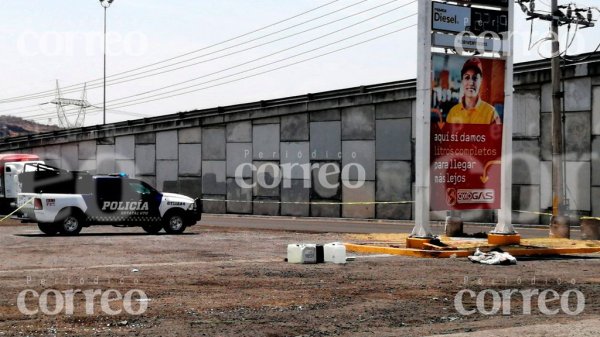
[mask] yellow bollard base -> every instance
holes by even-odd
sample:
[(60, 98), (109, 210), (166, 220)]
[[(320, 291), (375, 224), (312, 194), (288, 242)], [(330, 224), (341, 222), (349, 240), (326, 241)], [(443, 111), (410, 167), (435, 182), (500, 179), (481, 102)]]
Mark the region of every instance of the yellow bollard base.
[(520, 245), (521, 239), (521, 238), (520, 234), (497, 234), (489, 233), (488, 236), (488, 244), (497, 246)]
[(429, 243), (430, 243), (432, 239), (430, 238), (414, 238), (408, 237), (406, 243), (406, 248), (417, 249), (421, 249), (419, 250), (425, 249), (424, 244)]

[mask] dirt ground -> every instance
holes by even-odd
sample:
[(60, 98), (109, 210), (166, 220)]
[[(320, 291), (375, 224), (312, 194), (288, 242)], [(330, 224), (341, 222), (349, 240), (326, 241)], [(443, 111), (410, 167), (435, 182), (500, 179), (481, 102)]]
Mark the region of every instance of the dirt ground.
[[(473, 264), (465, 259), (423, 259), (383, 256), (360, 256), (346, 264), (291, 265), (284, 261), (287, 243), (321, 243), (352, 240), (345, 234), (319, 234), (278, 231), (231, 229), (202, 226), (191, 227), (184, 235), (145, 235), (140, 228), (93, 227), (85, 229), (79, 237), (47, 237), (40, 234), (34, 225), (2, 224), (0, 230), (0, 336), (347, 336), (419, 336), (471, 332), (545, 324), (588, 322), (600, 315), (600, 254), (571, 258), (521, 259), (516, 266), (486, 266)], [(499, 291), (507, 289), (554, 289), (560, 294), (575, 288), (585, 295), (585, 310), (576, 316), (541, 314), (534, 297), (531, 314), (523, 314), (523, 299), (516, 295), (511, 302), (510, 315), (459, 314), (454, 303), (456, 294), (464, 288), (478, 292), (488, 289)], [(122, 294), (134, 289), (141, 289), (151, 299), (147, 302), (135, 302), (134, 310), (144, 303), (149, 307), (142, 315), (121, 314), (112, 315), (102, 312), (99, 297), (94, 298), (93, 314), (87, 315), (83, 293), (74, 296), (74, 314), (47, 315), (40, 312), (30, 316), (21, 313), (16, 305), (19, 293), (29, 289), (41, 293), (45, 290), (115, 290)], [(28, 309), (40, 307), (38, 299), (30, 295), (25, 302)], [(475, 309), (475, 298), (465, 297), (464, 308)], [(112, 310), (123, 308), (121, 300), (112, 300)], [(51, 297), (50, 309), (55, 308)], [(555, 303), (549, 307), (561, 308)]]

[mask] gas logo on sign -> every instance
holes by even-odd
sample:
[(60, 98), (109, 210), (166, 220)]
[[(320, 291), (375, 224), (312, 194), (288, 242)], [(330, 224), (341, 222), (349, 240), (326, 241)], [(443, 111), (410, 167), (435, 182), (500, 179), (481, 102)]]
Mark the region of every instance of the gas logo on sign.
[(462, 189), (458, 190), (457, 197), (457, 201), (459, 204), (478, 203), (495, 203), (495, 191), (492, 189)]

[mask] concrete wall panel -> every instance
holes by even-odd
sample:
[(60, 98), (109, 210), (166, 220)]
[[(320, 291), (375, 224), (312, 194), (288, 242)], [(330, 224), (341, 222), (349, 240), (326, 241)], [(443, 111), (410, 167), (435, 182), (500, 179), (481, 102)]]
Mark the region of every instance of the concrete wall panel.
[(61, 163), (60, 168), (71, 170), (78, 170), (78, 147), (76, 143), (72, 143), (68, 144), (60, 145), (60, 153)]
[(594, 135), (600, 135), (600, 86), (598, 86), (593, 88), (593, 98), (592, 127), (592, 131)]
[(100, 173), (108, 173), (108, 174), (116, 172), (115, 157), (115, 145), (97, 145), (97, 172)]
[(412, 146), (411, 139), (411, 119), (390, 119), (386, 120), (376, 120), (376, 131), (377, 135), (376, 142), (376, 160), (411, 160), (411, 150)]
[(162, 191), (166, 191), (165, 184), (167, 182), (174, 182), (177, 186), (178, 174), (178, 160), (158, 160), (157, 163), (157, 175), (156, 173), (157, 184), (156, 188)]
[(570, 201), (570, 210), (591, 211), (591, 188), (590, 184), (591, 180), (591, 167), (590, 162), (566, 162), (566, 175), (567, 197)]
[[(78, 166), (80, 171), (87, 171), (93, 174), (97, 173), (96, 172), (96, 160), (79, 160)], [(51, 161), (46, 161), (46, 164), (53, 166), (58, 166), (58, 163), (54, 163)]]
[(226, 127), (226, 134), (227, 142), (252, 142), (252, 123), (249, 121), (243, 121), (239, 122), (228, 123)]
[[(540, 208), (540, 185), (513, 185), (512, 200), (512, 209), (515, 210), (533, 212), (539, 212)], [(539, 215), (535, 214), (517, 212), (513, 212), (512, 216), (513, 218), (513, 223), (522, 224), (539, 224)]]
[(565, 159), (571, 161), (590, 161), (591, 137), (591, 121), (589, 113), (570, 113), (566, 115), (565, 128)]
[(311, 175), (310, 164), (309, 142), (283, 142), (280, 144), (281, 152), (280, 154), (283, 179), (301, 179), (310, 180)]
[(371, 106), (359, 106), (342, 109), (342, 140), (370, 140), (375, 139), (375, 111), (374, 106), (370, 105)]
[(548, 112), (548, 113), (552, 111), (552, 87), (551, 83), (546, 83), (541, 86), (541, 112), (546, 113), (544, 112)]
[(377, 162), (377, 177), (376, 200), (379, 201), (411, 201), (412, 200), (411, 180), (412, 174), (410, 162), (392, 162), (386, 161), (384, 162)]
[(315, 111), (310, 113), (310, 121), (313, 122), (334, 121), (340, 121), (341, 119), (341, 113), (340, 109), (328, 109), (330, 110)]
[(515, 140), (513, 143), (513, 184), (540, 184), (540, 147), (537, 140)]
[(596, 186), (600, 186), (600, 137), (594, 137), (594, 139), (592, 143), (592, 152), (591, 156), (592, 160), (592, 185)]
[(342, 148), (343, 155), (342, 162), (342, 173), (345, 169), (349, 171), (348, 179), (352, 181), (359, 179), (357, 167), (355, 166), (363, 167), (365, 174), (365, 179), (369, 181), (375, 180), (375, 141), (342, 141)]
[(115, 153), (115, 159), (119, 160), (122, 159), (135, 159), (135, 136), (122, 136), (115, 138), (115, 144), (116, 148)]
[(202, 177), (179, 177), (179, 193), (194, 198), (202, 197)]
[(226, 160), (226, 144), (225, 129), (222, 127), (218, 128), (205, 128), (202, 132), (202, 152), (203, 160)]
[(311, 182), (313, 198), (320, 199), (330, 199), (341, 200), (341, 171), (340, 162), (318, 162), (319, 166), (312, 169), (312, 182)]
[(179, 165), (178, 164), (179, 171), (179, 175), (184, 176), (201, 176), (202, 168), (202, 148), (201, 144), (189, 144), (180, 144), (179, 147), (179, 159), (178, 157)]
[(155, 149), (155, 145), (136, 145), (135, 152), (136, 176), (143, 175), (154, 175), (156, 171), (155, 170), (156, 162)]
[(254, 203), (253, 208), (253, 214), (257, 215), (274, 216), (278, 216), (280, 209), (280, 205), (277, 198), (259, 198), (261, 199), (254, 199), (261, 202)]
[(262, 125), (253, 125), (253, 158), (257, 160), (274, 160), (279, 159), (280, 125), (278, 124), (266, 124)]
[(227, 143), (227, 177), (236, 177), (236, 170), (241, 167), (241, 177), (246, 178), (252, 178), (252, 166), (244, 164), (252, 164), (252, 143)]
[(540, 93), (538, 90), (522, 90), (515, 95), (513, 122), (513, 134), (517, 136), (538, 137), (540, 134), (540, 110), (541, 112)]
[[(351, 202), (371, 202), (375, 200), (375, 182), (366, 182), (361, 188), (352, 188), (344, 185), (342, 194), (344, 203)], [(342, 216), (349, 218), (375, 218), (375, 204), (369, 204), (367, 205), (342, 205)]]
[(278, 162), (260, 162), (256, 161), (252, 163), (256, 167), (256, 171), (253, 172), (253, 180), (254, 184), (253, 195), (259, 197), (278, 197), (280, 194), (280, 188), (282, 180), (281, 172)]
[(541, 161), (540, 188), (540, 208), (543, 210), (550, 209), (552, 206), (552, 161)]
[(376, 119), (390, 119), (407, 118), (411, 118), (412, 106), (412, 100), (403, 100), (403, 101), (380, 103), (375, 105), (375, 111)]
[(312, 199), (311, 202), (313, 202), (310, 207), (310, 212), (311, 212), (310, 216), (315, 217), (326, 217), (337, 218), (341, 217), (341, 205), (337, 204), (320, 204), (317, 202), (332, 202), (329, 200), (318, 200)]
[[(237, 183), (235, 178), (227, 178), (227, 200), (230, 200), (227, 204), (227, 212), (230, 213), (248, 214), (252, 214), (253, 207), (252, 200), (252, 189)], [(244, 183), (249, 186), (253, 185), (251, 179), (244, 179)]]
[(582, 78), (567, 80), (565, 82), (565, 107), (567, 112), (572, 111), (591, 111), (591, 78), (587, 77), (586, 78)]
[(227, 191), (226, 180), (226, 161), (202, 161), (202, 186), (203, 194), (218, 195), (226, 195)]
[(201, 127), (191, 127), (193, 128), (180, 129), (178, 132), (178, 142), (181, 144), (194, 144), (201, 143), (202, 141), (202, 131)]
[(60, 154), (60, 145), (52, 145), (44, 147), (44, 158), (48, 160), (54, 160), (59, 162), (59, 164), (61, 159)]
[(541, 147), (541, 154), (542, 160), (549, 161), (547, 160), (552, 160), (552, 116), (548, 113), (543, 113), (541, 119), (541, 130), (542, 130), (540, 139)]
[(309, 131), (308, 114), (299, 114), (295, 115), (281, 116), (281, 141), (309, 141)]
[(178, 132), (175, 130), (170, 131), (158, 132), (156, 135), (156, 156), (158, 160), (178, 160)]
[(156, 133), (145, 133), (143, 134), (136, 134), (135, 137), (135, 144), (155, 144), (156, 142)]
[(332, 121), (330, 122), (310, 122), (310, 151), (312, 160), (340, 160), (339, 154), (341, 154), (341, 122)]
[[(95, 159), (96, 157), (96, 141), (94, 140), (92, 141), (84, 141), (79, 143), (78, 150), (79, 159), (82, 160), (91, 159)], [(49, 154), (48, 147), (46, 150), (46, 155), (48, 156)]]
[[(281, 200), (283, 203), (281, 206), (281, 215), (288, 216), (294, 216), (305, 217), (309, 216), (310, 210), (310, 205), (308, 204), (310, 196), (310, 180), (299, 180), (296, 179), (284, 181), (281, 190)], [(286, 202), (299, 203), (297, 204), (286, 204)]]
[(592, 190), (592, 216), (596, 217), (600, 217), (600, 187), (593, 187)]
[(211, 214), (222, 214), (226, 213), (226, 204), (224, 195), (204, 195), (204, 198), (209, 199), (213, 199), (209, 201), (207, 200), (203, 201), (203, 212)]

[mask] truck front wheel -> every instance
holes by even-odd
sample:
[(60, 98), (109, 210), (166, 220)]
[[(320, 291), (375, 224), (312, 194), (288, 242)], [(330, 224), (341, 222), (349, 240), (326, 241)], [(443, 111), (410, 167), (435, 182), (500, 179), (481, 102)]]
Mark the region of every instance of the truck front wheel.
[(172, 212), (167, 214), (166, 214), (163, 220), (163, 227), (168, 234), (180, 234), (184, 232), (186, 228), (186, 224), (183, 215), (179, 212)]
[(83, 216), (78, 212), (74, 210), (62, 210), (57, 217), (56, 224), (61, 234), (66, 235), (78, 235), (83, 227), (82, 223)]
[(44, 234), (52, 236), (57, 234), (59, 231), (58, 227), (54, 224), (50, 223), (38, 223), (38, 227)]

